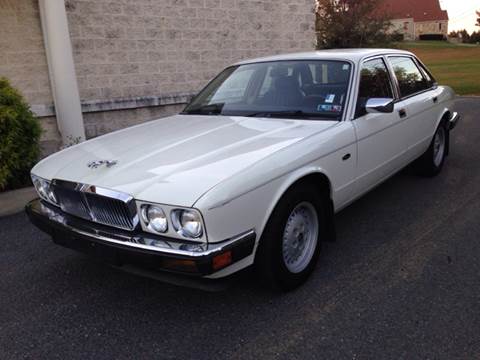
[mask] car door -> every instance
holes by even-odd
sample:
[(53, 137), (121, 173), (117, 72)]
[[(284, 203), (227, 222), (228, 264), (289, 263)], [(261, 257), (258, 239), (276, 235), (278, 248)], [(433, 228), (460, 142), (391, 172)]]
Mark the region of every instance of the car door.
[(400, 99), (397, 105), (405, 121), (406, 129), (406, 133), (405, 142), (407, 146), (407, 159), (413, 160), (425, 152), (431, 142), (438, 116), (437, 104), (441, 90), (436, 85), (432, 77), (424, 70), (419, 65), (414, 57), (406, 55), (388, 56), (387, 60), (393, 72), (398, 88)]
[(368, 190), (399, 169), (404, 164), (407, 147), (405, 141), (407, 130), (403, 124), (404, 120), (400, 111), (404, 105), (395, 103), (393, 113), (367, 113), (365, 107), (368, 100), (374, 98), (389, 98), (393, 100), (397, 98), (396, 91), (392, 77), (384, 57), (376, 57), (364, 61), (361, 65), (356, 110), (353, 122), (357, 138), (357, 166), (356, 193), (360, 195)]

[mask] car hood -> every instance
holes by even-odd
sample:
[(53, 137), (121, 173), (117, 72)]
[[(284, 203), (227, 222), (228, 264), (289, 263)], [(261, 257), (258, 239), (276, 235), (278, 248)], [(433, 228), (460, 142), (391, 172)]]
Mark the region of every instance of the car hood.
[[(217, 116), (178, 115), (160, 119), (105, 135), (61, 151), (45, 159), (35, 166), (32, 173), (47, 179), (60, 179), (99, 186), (127, 193), (140, 200), (183, 206), (192, 206), (197, 199), (217, 184), (249, 167), (272, 154), (305, 138), (334, 126), (337, 122)], [(103, 165), (96, 168), (89, 168), (86, 164), (98, 160), (115, 160), (117, 164), (110, 167)]]

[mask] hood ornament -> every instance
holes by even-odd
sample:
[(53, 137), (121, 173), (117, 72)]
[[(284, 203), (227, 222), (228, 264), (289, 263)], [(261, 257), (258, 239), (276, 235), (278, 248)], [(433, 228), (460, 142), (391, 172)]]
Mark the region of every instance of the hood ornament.
[(98, 160), (96, 161), (92, 161), (87, 164), (87, 166), (91, 169), (95, 169), (103, 165), (106, 165), (107, 168), (109, 168), (117, 164), (119, 162), (116, 160)]

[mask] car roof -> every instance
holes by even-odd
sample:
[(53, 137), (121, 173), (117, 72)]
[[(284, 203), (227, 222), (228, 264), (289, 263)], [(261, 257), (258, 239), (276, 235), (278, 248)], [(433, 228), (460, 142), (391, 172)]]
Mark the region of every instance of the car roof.
[(281, 61), (310, 60), (345, 60), (357, 63), (365, 58), (369, 57), (389, 54), (406, 55), (414, 55), (410, 52), (396, 49), (335, 49), (333, 50), (324, 50), (308, 52), (303, 52), (286, 54), (282, 54), (246, 60), (239, 62), (233, 65), (240, 65), (256, 63), (260, 62)]

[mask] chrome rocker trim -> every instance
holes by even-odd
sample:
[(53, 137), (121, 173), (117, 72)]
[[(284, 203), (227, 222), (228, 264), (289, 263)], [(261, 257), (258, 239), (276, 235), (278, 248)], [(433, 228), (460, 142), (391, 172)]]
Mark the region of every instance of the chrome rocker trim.
[[(135, 263), (142, 266), (142, 256), (152, 262), (152, 258), (159, 259), (157, 269), (192, 274), (208, 275), (220, 270), (213, 263), (214, 258), (230, 251), (231, 262), (224, 267), (228, 266), (252, 254), (257, 234), (252, 230), (218, 243), (198, 243), (163, 237), (139, 231), (132, 232), (103, 225), (84, 220), (65, 213), (60, 209), (44, 202), (39, 199), (35, 199), (26, 206), (26, 211), (33, 224), (43, 231), (51, 235), (54, 241), (58, 244), (84, 252), (97, 245), (102, 246), (104, 251), (116, 256), (120, 253), (125, 257), (136, 256)], [(168, 259), (168, 265), (173, 261), (191, 261), (190, 268), (185, 271), (164, 266)], [(81, 244), (85, 245), (81, 249), (76, 246)], [(124, 264), (131, 264), (125, 260)]]

